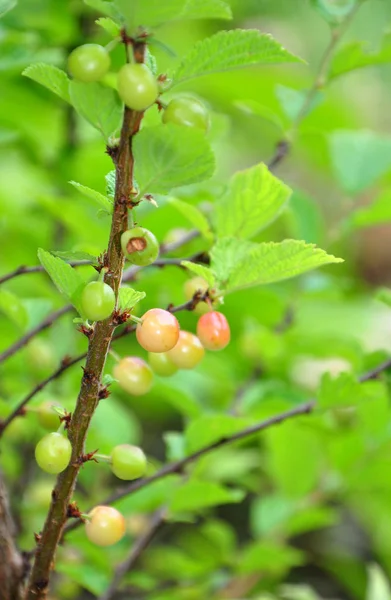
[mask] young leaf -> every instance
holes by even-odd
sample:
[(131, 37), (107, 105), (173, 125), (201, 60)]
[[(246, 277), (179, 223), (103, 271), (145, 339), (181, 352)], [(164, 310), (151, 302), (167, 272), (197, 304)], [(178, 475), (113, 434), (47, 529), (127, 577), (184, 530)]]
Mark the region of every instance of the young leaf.
[(23, 330), (25, 329), (28, 323), (29, 319), (28, 313), (26, 307), (20, 298), (16, 294), (4, 289), (0, 289), (0, 312), (2, 312), (19, 327)]
[(257, 116), (271, 123), (283, 134), (285, 129), (280, 117), (268, 107), (261, 104), (256, 101), (251, 99), (245, 100), (238, 100), (233, 103), (235, 107), (244, 113), (248, 115)]
[(71, 103), (69, 92), (69, 85), (70, 81), (66, 73), (62, 70), (52, 65), (43, 63), (38, 63), (28, 66), (21, 74), (39, 83), (54, 93), (67, 102)]
[(87, 198), (92, 201), (101, 209), (102, 209), (110, 215), (113, 211), (113, 202), (108, 198), (102, 194), (97, 191), (83, 185), (74, 181), (68, 182)]
[(192, 453), (203, 447), (218, 441), (231, 435), (242, 429), (249, 424), (247, 420), (229, 415), (217, 414), (204, 415), (197, 419), (192, 420), (186, 430), (185, 436), (187, 453)]
[(348, 221), (353, 227), (358, 229), (386, 223), (391, 221), (391, 193), (387, 191), (382, 194), (370, 204), (358, 209), (351, 214)]
[(119, 20), (120, 14), (117, 10), (113, 2), (109, 2), (105, 0), (84, 0), (84, 3), (89, 6), (115, 20)]
[(82, 314), (79, 304), (78, 296), (81, 289), (84, 285), (84, 281), (79, 274), (77, 270), (72, 267), (61, 259), (40, 248), (38, 251), (38, 257), (41, 263), (51, 278), (58, 290), (73, 304), (80, 314)]
[(106, 186), (106, 193), (110, 198), (114, 198), (115, 193), (116, 179), (116, 171), (112, 170), (105, 176)]
[(379, 289), (378, 289), (376, 293), (375, 297), (378, 301), (382, 302), (391, 308), (391, 290), (387, 288), (383, 287)]
[(211, 177), (215, 166), (213, 153), (204, 135), (200, 130), (174, 125), (160, 125), (153, 127), (145, 127), (134, 139), (133, 145), (135, 160), (135, 174), (140, 190), (139, 197), (147, 193), (167, 193), (173, 188), (199, 182)]
[(86, 83), (75, 81), (70, 81), (70, 95), (72, 104), (79, 114), (84, 118), (95, 128), (102, 134), (106, 141), (119, 130), (122, 116), (122, 107), (117, 94), (113, 89), (104, 86), (98, 83)]
[(0, 17), (1, 17), (8, 12), (14, 8), (17, 4), (17, 0), (0, 0)]
[(377, 51), (369, 51), (366, 42), (360, 41), (355, 41), (348, 44), (341, 48), (339, 52), (335, 56), (332, 63), (329, 79), (333, 79), (348, 72), (366, 67), (390, 63), (391, 61), (391, 32), (387, 32), (383, 37), (380, 49)]
[(298, 566), (304, 563), (304, 553), (289, 546), (284, 546), (274, 541), (268, 540), (263, 540), (251, 543), (247, 546), (238, 560), (238, 569), (241, 574), (257, 573), (261, 572), (281, 577), (286, 573), (294, 566)]
[(108, 17), (101, 17), (94, 22), (101, 27), (114, 38), (119, 36), (120, 32), (120, 28), (119, 26), (115, 21)]
[(192, 205), (187, 202), (180, 200), (176, 198), (170, 197), (169, 200), (170, 204), (180, 212), (201, 234), (205, 239), (209, 240), (213, 240), (213, 235), (211, 231), (210, 225), (207, 219), (203, 213), (196, 206)]
[(122, 286), (119, 291), (119, 308), (123, 311), (128, 310), (132, 310), (137, 303), (142, 300), (146, 296), (145, 292), (138, 291), (126, 286)]
[(291, 194), (292, 190), (271, 174), (266, 165), (261, 164), (246, 170), (236, 173), (231, 180), (228, 192), (224, 198), (216, 206), (217, 232), (219, 236), (232, 236), (243, 239), (252, 237), (276, 219), (286, 204)]
[(314, 8), (318, 10), (325, 20), (334, 25), (341, 23), (351, 12), (359, 0), (345, 0), (341, 1), (329, 0), (310, 0), (314, 6)]
[(371, 131), (346, 131), (342, 130), (333, 132), (329, 137), (331, 160), (335, 175), (341, 186), (346, 192), (354, 194), (361, 192), (373, 184), (381, 177), (391, 170), (391, 138), (387, 138)]
[(69, 262), (78, 261), (88, 261), (91, 265), (96, 266), (98, 265), (98, 258), (86, 252), (76, 251), (51, 251), (51, 254), (60, 258), (65, 261), (71, 261)]
[(184, 260), (185, 261), (181, 261), (181, 265), (185, 267), (192, 272), (204, 278), (208, 283), (210, 288), (213, 288), (215, 283), (215, 277), (213, 273), (209, 267), (188, 261)]
[(311, 244), (306, 244), (302, 241), (294, 240), (285, 240), (279, 243), (272, 242), (255, 244), (232, 238), (221, 238), (211, 251), (211, 267), (215, 274), (220, 288), (226, 292), (230, 292), (258, 285), (273, 283), (296, 276), (318, 267), (326, 264), (343, 262), (342, 260), (331, 255)]
[(187, 0), (180, 16), (181, 19), (232, 19), (232, 12), (230, 7), (225, 1), (219, 0), (202, 0), (202, 3), (197, 0)]
[(351, 406), (356, 404), (361, 394), (360, 385), (351, 373), (344, 372), (333, 378), (329, 373), (325, 373), (322, 378), (321, 385), (318, 396), (318, 404), (320, 409), (326, 409), (337, 406)]
[(169, 504), (169, 508), (171, 512), (176, 512), (197, 511), (209, 507), (224, 504), (236, 503), (241, 501), (245, 495), (244, 491), (225, 487), (213, 482), (197, 481), (192, 480), (185, 483), (180, 487), (173, 491)]
[(299, 58), (290, 53), (268, 34), (262, 34), (257, 30), (243, 30), (238, 29), (229, 31), (221, 31), (210, 37), (196, 43), (191, 50), (183, 59), (173, 77), (173, 86), (198, 77), (236, 69), (253, 65), (257, 65), (286, 62), (303, 62)]
[[(275, 90), (276, 95), (280, 105), (285, 114), (292, 123), (295, 120), (301, 112), (303, 106), (306, 101), (307, 96), (307, 92), (297, 90), (277, 83)], [(323, 97), (321, 93), (317, 91), (310, 105), (305, 112), (305, 116), (309, 113), (321, 102)]]

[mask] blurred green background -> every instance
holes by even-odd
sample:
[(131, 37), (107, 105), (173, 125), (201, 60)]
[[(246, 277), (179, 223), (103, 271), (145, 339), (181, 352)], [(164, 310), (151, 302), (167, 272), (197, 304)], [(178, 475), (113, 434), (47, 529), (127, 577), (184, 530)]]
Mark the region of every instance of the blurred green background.
[[(360, 374), (386, 358), (391, 349), (391, 310), (375, 298), (376, 289), (391, 282), (391, 43), (384, 36), (391, 23), (391, 3), (387, 0), (366, 0), (340, 45), (353, 40), (364, 42), (373, 53), (387, 47), (383, 63), (336, 77), (318, 95), (316, 104), (295, 133), (290, 153), (275, 172), (294, 192), (288, 209), (257, 240), (305, 239), (346, 260), (342, 265), (327, 267), (283, 284), (228, 295), (223, 308), (232, 328), (232, 344), (220, 354), (208, 354), (200, 367), (165, 380), (157, 378), (151, 392), (142, 398), (131, 398), (114, 383), (111, 397), (100, 404), (89, 435), (88, 448), (108, 452), (115, 443), (139, 443), (149, 456), (151, 473), (160, 463), (183, 456), (192, 423), (197, 439), (225, 415), (243, 384), (238, 423), (249, 423), (295, 405), (317, 392), (323, 372)], [(189, 477), (241, 491), (240, 501), (227, 500), (224, 506), (178, 511), (125, 583), (123, 598), (150, 598), (154, 600), (196, 600), (217, 598), (383, 600), (391, 598), (387, 583), (391, 575), (391, 437), (388, 376), (348, 390), (347, 407), (315, 414), (281, 426), (249, 442), (217, 451), (199, 462)], [(97, 213), (68, 182), (73, 180), (102, 192), (112, 164), (98, 133), (51, 93), (20, 74), (33, 62), (47, 62), (65, 69), (66, 57), (75, 46), (86, 42), (109, 43), (108, 35), (94, 23), (99, 14), (79, 1), (23, 0), (0, 21), (0, 275), (37, 261), (37, 248), (86, 251), (98, 255), (106, 248), (110, 219)], [(330, 35), (330, 26), (307, 0), (231, 0), (234, 22), (198, 21), (169, 24), (160, 28), (156, 36), (175, 51), (177, 59), (154, 47), (159, 73), (171, 68), (195, 41), (226, 27), (254, 28), (270, 33), (289, 50), (308, 62), (247, 69), (205, 78), (177, 90), (198, 94), (209, 106), (212, 116), (211, 139), (218, 159), (213, 181), (179, 190), (177, 196), (200, 207), (208, 215), (233, 172), (271, 158), (279, 141), (287, 136), (304, 94), (311, 85)], [(125, 540), (110, 550), (95, 549), (79, 529), (60, 550), (51, 598), (70, 599), (96, 598), (107, 586), (114, 568), (146, 525), (149, 514), (168, 499), (180, 481), (174, 475), (117, 504), (128, 518), (129, 530)], [(33, 532), (41, 529), (54, 480), (39, 473), (33, 458), (34, 445), (43, 433), (33, 411), (13, 423), (2, 440), (1, 464), (9, 486), (22, 549), (33, 547)], [(77, 333), (68, 313), (0, 367), (0, 409), (3, 416), (65, 357), (86, 350), (86, 339)], [(0, 353), (64, 302), (46, 275), (39, 273), (18, 277), (0, 287)], [(183, 285), (189, 275), (176, 267), (145, 269), (133, 286), (148, 293), (138, 310), (184, 302)], [(153, 231), (162, 244), (190, 226), (186, 218), (161, 198), (158, 209), (144, 202), (137, 215), (138, 222)], [(109, 494), (118, 485), (104, 465), (87, 464), (81, 473), (76, 499), (86, 509)], [(71, 410), (77, 395), (81, 372), (78, 364), (35, 397), (32, 406), (52, 399)], [(353, 381), (323, 379), (320, 396), (334, 398)], [(143, 355), (130, 335), (114, 345), (119, 355)], [(199, 237), (174, 254), (184, 258), (208, 249)], [(195, 331), (196, 315), (181, 313), (181, 327)], [(123, 63), (122, 46), (113, 51), (113, 71)], [(152, 108), (146, 122), (159, 122), (158, 111)], [(91, 267), (80, 268), (87, 280), (95, 274)], [(288, 311), (293, 321), (277, 332)], [(114, 360), (109, 356), (106, 372), (110, 374)]]

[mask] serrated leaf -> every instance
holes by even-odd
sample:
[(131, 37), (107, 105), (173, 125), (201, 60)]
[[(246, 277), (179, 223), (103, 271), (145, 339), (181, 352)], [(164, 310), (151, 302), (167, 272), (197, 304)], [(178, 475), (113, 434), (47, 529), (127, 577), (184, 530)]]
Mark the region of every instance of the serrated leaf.
[(28, 324), (29, 318), (27, 310), (22, 301), (17, 295), (5, 289), (0, 289), (0, 312), (2, 312), (12, 321), (19, 327), (24, 330)]
[(272, 283), (300, 275), (310, 270), (327, 264), (343, 262), (343, 260), (328, 254), (323, 250), (313, 245), (297, 240), (285, 240), (279, 243), (272, 242), (255, 244), (232, 238), (221, 238), (211, 250), (211, 267), (216, 276), (220, 289), (230, 292), (258, 285)]
[(181, 265), (185, 267), (192, 272), (204, 278), (208, 283), (210, 288), (213, 288), (215, 283), (215, 278), (213, 273), (209, 267), (188, 261), (184, 260), (185, 261), (181, 261)]
[(354, 194), (361, 192), (373, 184), (381, 177), (391, 170), (391, 138), (384, 137), (372, 131), (346, 131), (342, 130), (333, 132), (329, 137), (331, 160), (335, 175), (341, 186), (346, 192)]
[(233, 236), (239, 238), (251, 238), (277, 218), (287, 202), (291, 194), (291, 189), (274, 176), (270, 172), (265, 164), (260, 164), (246, 170), (236, 173), (231, 180), (227, 194), (216, 206), (217, 232), (218, 236)]
[(137, 291), (131, 288), (126, 286), (122, 286), (119, 291), (119, 298), (118, 300), (119, 304), (119, 308), (123, 311), (128, 310), (132, 310), (132, 308), (146, 296), (145, 292)]
[(140, 190), (139, 196), (149, 193), (167, 193), (173, 188), (199, 182), (211, 177), (215, 168), (214, 156), (209, 144), (203, 133), (199, 130), (173, 125), (159, 125), (155, 127), (146, 127), (134, 138), (133, 147), (135, 162), (135, 174)]
[(70, 81), (66, 73), (62, 70), (52, 65), (43, 63), (38, 63), (28, 66), (21, 74), (39, 83), (54, 93), (67, 102), (71, 103), (69, 92), (69, 85)]
[(75, 307), (81, 315), (83, 317), (82, 311), (80, 306), (79, 297), (80, 290), (84, 287), (85, 283), (76, 270), (59, 258), (54, 256), (50, 253), (40, 248), (38, 251), (38, 258), (57, 288)]
[(104, 86), (99, 83), (85, 83), (77, 81), (71, 81), (69, 86), (71, 102), (74, 107), (80, 115), (84, 118), (95, 128), (100, 131), (106, 141), (118, 131), (121, 125), (122, 113), (122, 107), (118, 95), (115, 90)]
[(73, 262), (74, 261), (88, 261), (92, 266), (98, 265), (98, 258), (86, 252), (78, 251), (51, 251), (51, 254), (60, 258), (65, 261)]
[(115, 38), (119, 36), (120, 32), (120, 26), (112, 19), (108, 17), (101, 17), (95, 21), (97, 25), (98, 25), (104, 29), (108, 34)]
[(17, 4), (17, 0), (0, 0), (0, 18), (5, 14), (14, 8)]
[(341, 48), (332, 61), (329, 79), (333, 79), (344, 74), (361, 68), (390, 63), (391, 61), (391, 32), (387, 32), (384, 36), (381, 42), (381, 46), (378, 51), (369, 49), (367, 43), (363, 41), (355, 41), (348, 44)]
[(107, 213), (112, 215), (113, 209), (113, 202), (108, 198), (102, 194), (97, 191), (92, 189), (77, 182), (73, 181), (69, 181), (70, 184), (78, 190), (78, 191)]
[(391, 220), (391, 193), (388, 191), (382, 194), (370, 204), (359, 209), (353, 212), (348, 219), (348, 223), (355, 228), (359, 229), (372, 226), (390, 222)]
[(244, 497), (245, 493), (241, 490), (223, 487), (217, 483), (191, 480), (180, 487), (173, 491), (169, 504), (169, 510), (172, 512), (179, 512), (196, 511), (213, 506), (240, 502)]
[(212, 240), (213, 236), (209, 222), (203, 213), (199, 209), (198, 207), (176, 198), (170, 197), (168, 202), (181, 213), (201, 234), (204, 238), (208, 240)]
[(97, 11), (110, 17), (115, 20), (119, 18), (120, 15), (115, 6), (113, 2), (109, 2), (104, 0), (84, 0), (84, 3)]
[(107, 373), (103, 375), (102, 381), (102, 385), (105, 386), (111, 385), (112, 383), (117, 382), (117, 379), (115, 378), (111, 375)]
[(113, 170), (108, 173), (107, 173), (105, 177), (106, 185), (106, 193), (110, 198), (114, 198), (115, 194), (116, 178), (116, 172), (117, 171)]
[(187, 453), (190, 454), (195, 452), (201, 448), (231, 435), (242, 429), (248, 424), (247, 420), (228, 415), (220, 414), (213, 414), (211, 415), (204, 415), (191, 421), (185, 432), (186, 445)]
[(391, 600), (391, 589), (389, 581), (384, 572), (378, 564), (373, 564), (368, 567), (368, 578), (369, 576), (368, 587), (366, 593), (366, 600)]
[(173, 86), (201, 76), (232, 70), (249, 66), (286, 62), (302, 62), (301, 59), (288, 52), (269, 34), (262, 34), (257, 30), (245, 30), (238, 29), (229, 31), (222, 31), (208, 38), (197, 42), (192, 49), (184, 58), (173, 76)]

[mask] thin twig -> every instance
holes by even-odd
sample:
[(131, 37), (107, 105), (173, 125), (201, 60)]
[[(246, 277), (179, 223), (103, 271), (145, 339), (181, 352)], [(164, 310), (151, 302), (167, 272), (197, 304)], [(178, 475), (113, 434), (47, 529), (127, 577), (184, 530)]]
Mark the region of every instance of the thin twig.
[(116, 569), (112, 580), (109, 586), (103, 594), (97, 600), (112, 600), (124, 576), (132, 570), (135, 564), (139, 559), (141, 555), (150, 543), (162, 526), (165, 520), (166, 514), (165, 509), (158, 509), (152, 516), (147, 529), (139, 538), (135, 543), (129, 555)]
[(363, 0), (359, 0), (354, 6), (340, 25), (332, 30), (330, 40), (322, 56), (312, 84), (307, 92), (302, 105), (292, 124), (291, 133), (287, 134), (287, 138), (279, 141), (276, 147), (274, 154), (268, 164), (269, 169), (273, 169), (283, 161), (290, 152), (291, 144), (291, 138), (295, 135), (298, 128), (311, 106), (319, 90), (323, 88), (326, 82), (328, 70), (336, 48), (344, 34), (359, 10)]
[[(0, 285), (12, 279), (21, 275), (34, 273), (41, 272), (45, 272), (44, 266), (40, 265), (36, 265), (34, 266), (21, 266), (16, 269), (15, 270), (0, 277)], [(79, 261), (72, 261), (68, 263), (70, 266), (75, 267), (88, 265), (92, 265), (91, 261), (85, 260)]]
[(73, 310), (73, 306), (69, 304), (48, 315), (43, 321), (34, 328), (24, 335), (18, 340), (0, 354), (0, 364), (13, 355), (22, 348), (34, 337), (49, 327), (58, 319), (65, 314)]

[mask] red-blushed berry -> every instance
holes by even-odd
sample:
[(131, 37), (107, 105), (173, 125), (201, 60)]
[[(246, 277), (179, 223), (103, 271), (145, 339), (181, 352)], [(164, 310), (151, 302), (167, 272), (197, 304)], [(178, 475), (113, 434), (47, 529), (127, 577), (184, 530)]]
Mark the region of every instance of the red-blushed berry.
[(85, 525), (87, 537), (90, 541), (99, 546), (111, 546), (121, 540), (125, 533), (126, 525), (125, 519), (121, 513), (115, 508), (108, 506), (97, 506), (89, 512), (89, 517)]
[(180, 331), (179, 324), (175, 316), (168, 311), (159, 308), (149, 309), (141, 318), (141, 322), (137, 323), (136, 334), (137, 340), (142, 347), (149, 352), (159, 353), (160, 352), (166, 352), (174, 347), (178, 340)]
[[(184, 285), (184, 292), (186, 300), (191, 300), (197, 292), (203, 294), (207, 291), (209, 286), (206, 280), (205, 280), (200, 276), (196, 276), (186, 281)], [(198, 302), (194, 310), (194, 314), (202, 315), (213, 310), (210, 302), (202, 301)]]
[(147, 363), (143, 359), (133, 356), (123, 358), (114, 366), (113, 373), (119, 384), (123, 389), (132, 395), (138, 396), (146, 394), (151, 389), (153, 381), (153, 372)]
[(200, 317), (197, 324), (197, 334), (203, 346), (209, 350), (215, 351), (224, 349), (228, 344), (230, 340), (230, 328), (226, 317), (221, 313), (216, 311), (212, 311)]
[(168, 355), (172, 362), (180, 369), (191, 369), (198, 365), (204, 356), (205, 352), (204, 348), (197, 336), (187, 331), (180, 331), (178, 342), (168, 353)]

